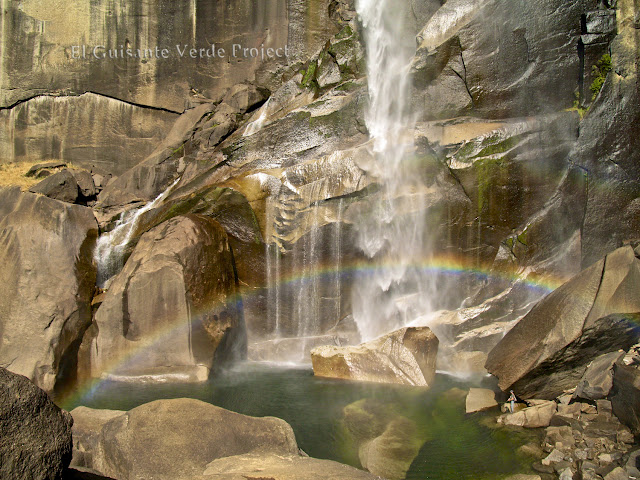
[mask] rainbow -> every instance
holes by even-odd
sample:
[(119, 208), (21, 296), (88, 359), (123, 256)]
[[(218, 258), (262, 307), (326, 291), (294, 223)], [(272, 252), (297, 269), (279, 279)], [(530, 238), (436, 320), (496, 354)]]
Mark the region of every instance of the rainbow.
[[(470, 276), (479, 280), (496, 279), (508, 282), (517, 282), (542, 295), (548, 294), (569, 279), (529, 274), (525, 277), (517, 271), (505, 271), (499, 272), (473, 265), (469, 262), (452, 256), (441, 255), (419, 263), (405, 265), (406, 268), (421, 272), (426, 275)], [(78, 384), (70, 393), (59, 396), (56, 401), (62, 408), (69, 409), (81, 404), (107, 381), (109, 375), (113, 375), (127, 365), (133, 365), (148, 352), (168, 341), (174, 336), (189, 328), (189, 322), (182, 318), (176, 318), (174, 322), (164, 326), (143, 340), (133, 349), (112, 360), (103, 371), (102, 378), (92, 378)], [(312, 272), (292, 272), (281, 277), (278, 286), (298, 286), (302, 283), (335, 276), (372, 275), (388, 269), (397, 268), (395, 264), (358, 261), (337, 266), (318, 265)], [(243, 302), (250, 299), (252, 295), (257, 295), (256, 289), (241, 288), (238, 294), (227, 298), (227, 305), (231, 307), (242, 308)]]

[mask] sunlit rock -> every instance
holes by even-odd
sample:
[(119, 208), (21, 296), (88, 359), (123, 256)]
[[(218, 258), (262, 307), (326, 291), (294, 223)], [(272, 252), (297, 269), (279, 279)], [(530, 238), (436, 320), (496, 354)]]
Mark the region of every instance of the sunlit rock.
[(209, 463), (219, 458), (252, 453), (272, 454), (288, 456), (298, 456), (298, 449), (293, 430), (284, 420), (272, 417), (256, 418), (235, 413), (198, 400), (190, 399), (159, 400), (139, 406), (105, 423), (100, 430), (98, 444), (92, 455), (94, 469), (104, 475), (116, 478), (125, 478), (131, 480), (145, 480), (151, 478), (162, 480), (189, 479), (203, 473)]
[(466, 413), (471, 413), (493, 408), (499, 405), (495, 399), (495, 393), (491, 390), (479, 388), (470, 388), (466, 398)]
[(436, 357), (438, 346), (438, 340), (428, 327), (411, 327), (401, 329), (372, 341), (353, 347), (322, 346), (310, 351), (315, 376), (384, 383), (396, 383), (427, 387), (431, 385), (435, 376)]

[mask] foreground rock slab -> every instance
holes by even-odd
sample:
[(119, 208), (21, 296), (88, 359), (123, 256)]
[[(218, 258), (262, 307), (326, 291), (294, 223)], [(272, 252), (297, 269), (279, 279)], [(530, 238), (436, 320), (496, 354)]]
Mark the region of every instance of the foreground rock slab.
[(52, 392), (63, 370), (74, 366), (78, 343), (91, 321), (91, 299), (95, 289), (96, 270), (92, 260), (92, 252), (98, 232), (97, 222), (91, 210), (85, 207), (66, 204), (43, 196), (22, 192), (16, 187), (0, 189), (0, 331), (0, 364), (9, 370), (26, 376), (47, 392)]
[(272, 417), (256, 418), (234, 413), (201, 401), (190, 399), (156, 400), (135, 408), (106, 422), (101, 428), (96, 449), (93, 453), (93, 469), (104, 475), (123, 480), (164, 480), (191, 479), (203, 473), (210, 462), (221, 458), (252, 453), (298, 456), (298, 449), (293, 430), (285, 421)]
[(58, 479), (71, 460), (72, 442), (72, 434), (71, 429), (73, 421), (71, 415), (57, 407), (49, 398), (46, 393), (37, 387), (24, 376), (14, 374), (0, 367), (0, 479)]
[(364, 471), (332, 461), (294, 455), (289, 456), (269, 454), (247, 454), (219, 459), (208, 464), (203, 476), (195, 478), (198, 480), (237, 480), (258, 479), (281, 480), (372, 480), (382, 478)]
[(394, 383), (418, 386), (430, 386), (434, 380), (438, 343), (438, 339), (428, 327), (408, 327), (396, 331), (372, 341), (353, 347), (322, 346), (311, 351), (313, 369), (316, 376), (382, 383)]
[(518, 395), (527, 398), (540, 398), (551, 399), (562, 394), (563, 390), (573, 388), (585, 373), (588, 364), (600, 355), (620, 349), (626, 350), (637, 341), (636, 313), (640, 311), (640, 262), (629, 245), (614, 251), (563, 285), (537, 304), (500, 342), (490, 353), (486, 365), (487, 370), (499, 378), (499, 387), (503, 390), (514, 389)]

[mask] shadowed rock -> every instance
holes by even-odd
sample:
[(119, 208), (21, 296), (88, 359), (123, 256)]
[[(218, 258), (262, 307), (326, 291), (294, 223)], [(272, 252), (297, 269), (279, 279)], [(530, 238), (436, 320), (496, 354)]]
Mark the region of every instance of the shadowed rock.
[(554, 398), (578, 383), (590, 362), (601, 354), (622, 349), (626, 350), (637, 341), (638, 331), (634, 321), (636, 312), (640, 312), (640, 260), (636, 259), (633, 249), (628, 246), (616, 250), (566, 283), (540, 302), (511, 330), (490, 353), (486, 365), (487, 370), (499, 378), (499, 387), (504, 390), (512, 388), (522, 397)]
[(39, 194), (67, 203), (76, 203), (79, 196), (79, 188), (75, 177), (69, 170), (65, 169), (48, 177), (43, 180), (29, 189), (30, 192)]
[(0, 364), (13, 372), (25, 375), (46, 391), (51, 393), (62, 376), (74, 377), (77, 349), (83, 334), (92, 321), (90, 303), (95, 287), (96, 271), (92, 261), (92, 252), (97, 234), (97, 223), (90, 209), (80, 206), (66, 204), (43, 196), (20, 192), (19, 188), (2, 188), (0, 192), (0, 290)]
[(72, 439), (71, 428), (73, 421), (71, 415), (57, 407), (44, 392), (23, 376), (14, 374), (0, 367), (0, 479), (40, 479), (55, 480), (59, 478), (71, 459)]

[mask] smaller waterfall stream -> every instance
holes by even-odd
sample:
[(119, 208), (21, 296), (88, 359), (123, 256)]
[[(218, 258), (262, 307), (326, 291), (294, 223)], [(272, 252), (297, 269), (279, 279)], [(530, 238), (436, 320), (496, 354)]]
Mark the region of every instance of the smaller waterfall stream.
[(162, 193), (157, 198), (138, 209), (133, 209), (122, 213), (117, 221), (114, 229), (100, 236), (97, 242), (94, 257), (97, 267), (97, 287), (104, 288), (108, 281), (122, 269), (124, 265), (124, 253), (132, 238), (136, 231), (139, 220), (144, 213), (149, 211), (158, 206), (171, 192), (180, 179), (179, 177)]

